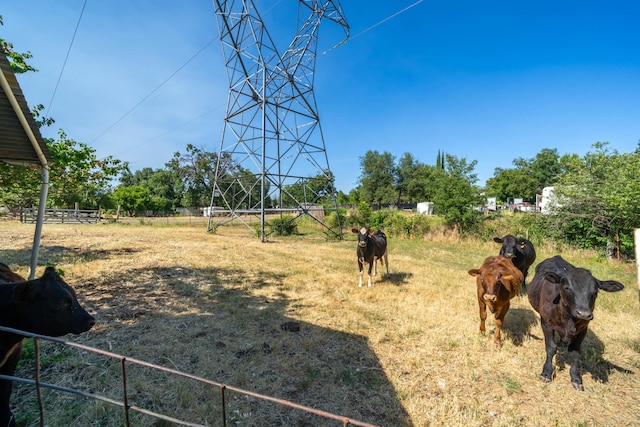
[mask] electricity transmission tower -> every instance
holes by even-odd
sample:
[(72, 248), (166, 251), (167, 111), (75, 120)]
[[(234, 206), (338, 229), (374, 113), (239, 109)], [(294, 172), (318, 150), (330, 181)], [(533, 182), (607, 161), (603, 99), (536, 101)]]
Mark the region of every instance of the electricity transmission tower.
[[(215, 171), (214, 186), (209, 213), (208, 230), (231, 221), (240, 220), (251, 229), (246, 219), (260, 216), (260, 233), (262, 241), (266, 240), (265, 219), (267, 215), (283, 218), (281, 225), (285, 226), (304, 215), (308, 215), (335, 237), (342, 238), (342, 233), (335, 197), (334, 178), (330, 170), (313, 90), (313, 84), (319, 26), (322, 19), (327, 19), (341, 26), (348, 39), (349, 29), (338, 0), (299, 0), (297, 34), (281, 56), (277, 50), (252, 0), (214, 0), (220, 37), (229, 81), (229, 92), (223, 132)], [(324, 209), (317, 202), (329, 200), (335, 210), (337, 226), (330, 226), (325, 222)]]

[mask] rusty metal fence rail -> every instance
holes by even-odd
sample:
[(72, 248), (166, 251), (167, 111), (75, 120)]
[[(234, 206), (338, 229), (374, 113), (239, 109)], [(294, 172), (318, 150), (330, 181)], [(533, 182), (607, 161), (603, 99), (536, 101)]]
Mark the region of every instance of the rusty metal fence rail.
[[(193, 375), (177, 370), (164, 367), (133, 358), (102, 350), (65, 340), (31, 333), (6, 327), (0, 326), (0, 330), (20, 335), (34, 339), (35, 378), (31, 379), (12, 376), (0, 375), (0, 379), (30, 384), (36, 387), (40, 417), (40, 425), (45, 426), (44, 407), (41, 391), (42, 388), (47, 388), (105, 402), (122, 408), (126, 426), (131, 427), (130, 412), (137, 412), (182, 426), (195, 427), (208, 427), (207, 425), (192, 423), (178, 419), (143, 408), (129, 403), (129, 395), (127, 389), (127, 365), (138, 365), (200, 382), (219, 389), (221, 400), (221, 419), (220, 425), (227, 427), (226, 399), (228, 392), (232, 392), (254, 398), (267, 401), (341, 423), (345, 427), (351, 426), (358, 427), (379, 427), (372, 424), (298, 404), (285, 400), (253, 392)], [(40, 340), (48, 341), (100, 355), (109, 358), (119, 360), (122, 378), (122, 401), (96, 394), (43, 382), (41, 381), (40, 368)]]

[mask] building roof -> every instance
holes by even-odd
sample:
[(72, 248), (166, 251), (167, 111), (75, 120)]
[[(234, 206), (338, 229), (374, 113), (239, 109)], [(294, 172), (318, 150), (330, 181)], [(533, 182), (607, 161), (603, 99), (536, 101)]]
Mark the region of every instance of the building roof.
[[(3, 76), (0, 76), (0, 120), (0, 161), (9, 163), (45, 165), (53, 161), (51, 154), (39, 131), (14, 73), (4, 52), (0, 52), (0, 68)], [(39, 149), (43, 156), (38, 153)]]

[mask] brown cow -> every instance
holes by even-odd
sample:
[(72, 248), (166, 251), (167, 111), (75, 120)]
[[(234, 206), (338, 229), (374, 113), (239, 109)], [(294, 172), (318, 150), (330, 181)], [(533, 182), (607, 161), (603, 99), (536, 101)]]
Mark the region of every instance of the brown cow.
[[(75, 292), (61, 277), (53, 267), (48, 267), (40, 278), (29, 281), (14, 273), (4, 264), (0, 263), (0, 326), (16, 329), (32, 333), (57, 337), (70, 333), (79, 334), (92, 328), (96, 321), (78, 303)], [(22, 351), (23, 336), (9, 332), (0, 331), (0, 375), (13, 376)], [(9, 404), (12, 386), (12, 382), (8, 380), (0, 380), (0, 427), (16, 426)]]
[(487, 317), (486, 308), (488, 307), (491, 312), (495, 314), (495, 319), (496, 327), (494, 335), (494, 342), (497, 346), (501, 346), (501, 330), (505, 316), (509, 309), (511, 299), (518, 295), (521, 286), (524, 280), (523, 274), (513, 263), (509, 257), (499, 255), (487, 257), (479, 269), (471, 269), (467, 273), (476, 277), (477, 285), (477, 295), (479, 307), (480, 321), (480, 332), (485, 334), (485, 321)]

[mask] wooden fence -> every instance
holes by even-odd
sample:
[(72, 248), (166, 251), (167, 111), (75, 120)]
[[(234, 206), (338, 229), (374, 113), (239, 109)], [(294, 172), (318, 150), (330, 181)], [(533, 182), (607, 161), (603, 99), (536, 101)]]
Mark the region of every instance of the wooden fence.
[[(45, 209), (44, 218), (44, 223), (97, 223), (100, 218), (100, 210), (66, 209)], [(37, 219), (37, 209), (30, 208), (26, 209), (22, 209), (20, 213), (20, 220), (24, 223), (36, 223)]]

